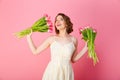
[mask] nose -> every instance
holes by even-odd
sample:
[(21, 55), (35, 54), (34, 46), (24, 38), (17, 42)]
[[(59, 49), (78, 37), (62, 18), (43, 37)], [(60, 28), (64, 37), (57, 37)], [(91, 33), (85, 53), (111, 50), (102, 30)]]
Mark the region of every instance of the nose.
[(61, 22), (58, 20), (57, 19), (56, 24), (59, 24)]
[(57, 23), (61, 21), (59, 20), (56, 21)]

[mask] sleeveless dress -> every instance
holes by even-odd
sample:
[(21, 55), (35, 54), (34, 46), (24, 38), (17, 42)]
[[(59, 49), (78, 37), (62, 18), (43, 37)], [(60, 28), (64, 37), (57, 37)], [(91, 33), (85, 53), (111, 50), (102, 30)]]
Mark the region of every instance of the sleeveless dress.
[(47, 66), (47, 68), (46, 68), (44, 73), (43, 76), (42, 80), (74, 80), (74, 74), (71, 63), (71, 58), (73, 53), (75, 49), (74, 43), (73, 42), (69, 42), (69, 43), (63, 45), (59, 42), (55, 40), (50, 46), (51, 54), (51, 60)]

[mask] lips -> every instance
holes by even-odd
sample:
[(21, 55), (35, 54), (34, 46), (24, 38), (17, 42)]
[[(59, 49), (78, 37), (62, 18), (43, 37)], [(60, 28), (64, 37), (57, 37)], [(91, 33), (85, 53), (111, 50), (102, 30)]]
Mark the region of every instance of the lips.
[(62, 25), (60, 24), (55, 25), (58, 27)]

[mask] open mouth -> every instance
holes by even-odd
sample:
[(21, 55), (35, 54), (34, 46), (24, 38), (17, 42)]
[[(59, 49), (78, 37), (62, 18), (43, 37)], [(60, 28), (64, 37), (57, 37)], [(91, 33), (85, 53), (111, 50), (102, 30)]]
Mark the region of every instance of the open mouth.
[(63, 24), (57, 24), (57, 27), (61, 26)]

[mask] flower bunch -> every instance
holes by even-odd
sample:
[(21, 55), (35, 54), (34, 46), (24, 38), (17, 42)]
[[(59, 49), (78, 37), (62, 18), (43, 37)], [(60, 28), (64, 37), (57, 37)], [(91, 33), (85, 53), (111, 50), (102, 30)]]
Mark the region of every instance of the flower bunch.
[(30, 27), (26, 29), (19, 32), (16, 32), (15, 35), (19, 38), (21, 38), (31, 33), (31, 29), (33, 32), (52, 32), (53, 30), (53, 25), (51, 19), (50, 21), (50, 16), (47, 15), (47, 14), (43, 14), (45, 15), (39, 19)]
[(89, 42), (87, 42), (88, 50), (88, 57), (93, 59), (94, 66), (98, 61), (99, 61), (95, 51), (95, 47), (94, 43), (96, 36), (97, 32), (95, 28), (94, 30), (92, 27), (87, 27), (83, 28), (80, 28), (79, 31), (81, 35), (82, 33), (82, 39), (84, 39), (84, 40)]

